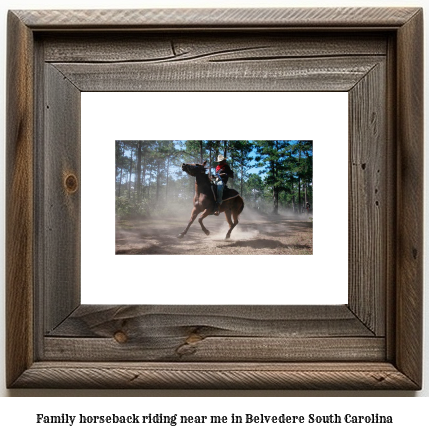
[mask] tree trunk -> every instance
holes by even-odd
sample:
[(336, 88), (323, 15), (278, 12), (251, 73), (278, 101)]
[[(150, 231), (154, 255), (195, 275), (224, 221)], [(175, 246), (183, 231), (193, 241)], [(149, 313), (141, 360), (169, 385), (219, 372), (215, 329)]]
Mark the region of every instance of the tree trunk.
[(157, 169), (156, 186), (156, 202), (157, 204), (159, 199), (160, 183), (160, 161), (158, 158), (157, 163)]
[(147, 160), (147, 146), (145, 143), (142, 153), (142, 157), (143, 163), (142, 168), (141, 187), (141, 193), (142, 199), (147, 197), (146, 196), (146, 180)]
[(133, 149), (131, 149), (130, 162), (129, 176), (128, 191), (128, 199), (131, 200), (131, 184), (132, 176), (133, 158)]
[(152, 178), (152, 171), (150, 171), (149, 174), (149, 180), (147, 190), (147, 198), (150, 199), (150, 194)]
[(140, 184), (141, 178), (141, 166), (142, 148), (141, 141), (138, 142), (137, 155), (136, 178), (136, 186), (137, 198), (137, 202), (141, 202), (141, 182)]
[(241, 151), (241, 173), (240, 190), (240, 195), (243, 196), (243, 183), (244, 173), (243, 156), (243, 148)]
[(278, 213), (279, 195), (278, 188), (274, 187), (273, 188), (273, 199), (274, 205), (273, 210), (273, 214), (277, 215)]
[(118, 197), (122, 196), (121, 195), (121, 190), (122, 178), (123, 170), (121, 165), (120, 176), (118, 191)]
[[(115, 156), (116, 160), (115, 171), (116, 194), (116, 196), (120, 197), (122, 178), (122, 163), (120, 159), (121, 156), (123, 156), (123, 149), (120, 145), (120, 141), (116, 141), (115, 144), (116, 150)], [(119, 186), (117, 183), (118, 177), (120, 173), (120, 175)], [(121, 168), (119, 174), (118, 168), (119, 164)], [(122, 154), (121, 152), (122, 149)]]
[(307, 206), (307, 183), (305, 183), (304, 186), (304, 204), (306, 208)]
[[(299, 187), (298, 204), (300, 214), (302, 212), (301, 195), (301, 175), (299, 175)], [(300, 173), (301, 171), (301, 149), (299, 151), (298, 166)]]
[(166, 202), (168, 199), (168, 192), (169, 176), (169, 168), (170, 156), (168, 156), (167, 160), (166, 177)]
[[(292, 208), (292, 212), (295, 213), (295, 208), (296, 210), (295, 203), (295, 196), (294, 185), (293, 180), (291, 183), (291, 198)], [(294, 179), (290, 179), (292, 180)]]
[[(273, 214), (277, 215), (278, 213), (278, 189), (277, 187), (273, 185)], [(274, 185), (277, 181), (276, 174), (276, 165), (274, 161), (275, 160), (271, 160), (271, 170), (274, 182)]]
[(219, 156), (221, 146), (220, 143), (222, 141), (216, 141), (215, 155), (215, 159), (217, 159), (218, 154)]

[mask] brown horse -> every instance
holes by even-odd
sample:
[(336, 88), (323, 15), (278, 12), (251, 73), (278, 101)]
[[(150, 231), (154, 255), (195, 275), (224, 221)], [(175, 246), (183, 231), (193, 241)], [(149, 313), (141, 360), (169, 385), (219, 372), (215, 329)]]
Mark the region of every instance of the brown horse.
[[(204, 218), (214, 213), (215, 205), (215, 201), (211, 183), (205, 168), (206, 161), (202, 164), (182, 164), (182, 170), (188, 174), (196, 178), (195, 187), (195, 194), (193, 200), (194, 206), (191, 213), (191, 217), (187, 226), (183, 232), (178, 235), (178, 238), (183, 238), (198, 215), (202, 212), (198, 220), (202, 229), (206, 235), (210, 234), (209, 230), (204, 226), (203, 222)], [(232, 231), (238, 223), (238, 217), (244, 207), (244, 202), (241, 196), (239, 196), (237, 191), (230, 189), (228, 191), (230, 195), (222, 202), (219, 211), (225, 213), (226, 219), (229, 225), (229, 229), (226, 235), (225, 239), (229, 239)], [(216, 193), (216, 185), (214, 189)]]

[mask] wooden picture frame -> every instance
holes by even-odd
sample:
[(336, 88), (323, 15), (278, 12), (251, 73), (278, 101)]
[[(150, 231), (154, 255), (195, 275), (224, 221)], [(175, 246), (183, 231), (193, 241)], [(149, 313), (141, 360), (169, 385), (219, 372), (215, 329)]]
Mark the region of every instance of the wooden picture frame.
[[(7, 206), (6, 229), (7, 291), (7, 387), (14, 388), (323, 389), (386, 389), (419, 390), (422, 385), (423, 158), (423, 11), (418, 8), (299, 8), (289, 9), (42, 11), (10, 11), (8, 17), (7, 91)], [(349, 95), (349, 304), (330, 306), (81, 306), (80, 302), (80, 94), (84, 91), (121, 91), (347, 91)]]

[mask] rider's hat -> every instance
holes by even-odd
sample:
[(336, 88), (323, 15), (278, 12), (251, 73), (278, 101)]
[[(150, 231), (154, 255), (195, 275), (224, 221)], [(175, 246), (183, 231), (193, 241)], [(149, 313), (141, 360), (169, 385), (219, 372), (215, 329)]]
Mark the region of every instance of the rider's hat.
[(222, 155), (218, 155), (216, 162), (221, 162), (225, 160), (226, 160), (224, 156)]

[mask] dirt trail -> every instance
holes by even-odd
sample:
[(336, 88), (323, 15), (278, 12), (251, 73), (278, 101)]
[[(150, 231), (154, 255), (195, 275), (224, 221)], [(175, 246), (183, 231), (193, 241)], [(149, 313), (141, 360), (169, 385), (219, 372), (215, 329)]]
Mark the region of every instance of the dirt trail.
[(190, 216), (160, 220), (150, 219), (141, 220), (119, 221), (116, 226), (116, 254), (134, 254), (165, 255), (169, 254), (202, 255), (228, 254), (243, 255), (259, 255), (312, 254), (313, 239), (312, 235), (313, 223), (309, 218), (303, 215), (293, 218), (280, 215), (276, 216), (265, 215), (245, 209), (241, 215), (239, 224), (233, 231), (229, 240), (224, 239), (228, 229), (223, 213), (219, 217), (209, 216), (203, 221), (208, 230), (212, 233), (206, 237), (196, 219), (183, 239), (178, 239), (177, 236), (186, 226)]

